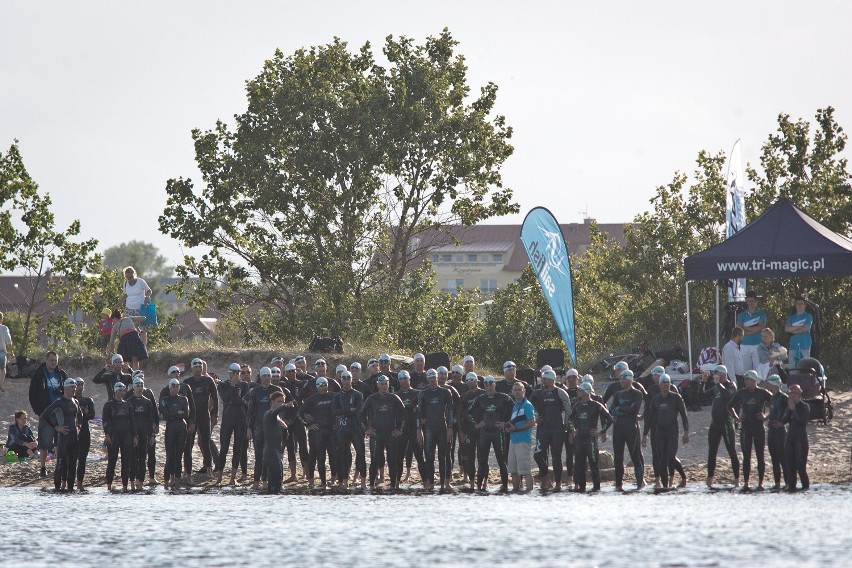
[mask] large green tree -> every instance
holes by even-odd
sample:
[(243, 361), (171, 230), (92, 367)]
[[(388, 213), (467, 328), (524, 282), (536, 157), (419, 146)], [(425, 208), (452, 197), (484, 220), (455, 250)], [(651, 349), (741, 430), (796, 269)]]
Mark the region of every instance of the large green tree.
[[(87, 275), (100, 269), (102, 259), (95, 251), (98, 243), (96, 239), (77, 240), (81, 232), (80, 221), (74, 220), (66, 229), (57, 229), (49, 195), (40, 192), (37, 184), (28, 173), (16, 141), (5, 154), (0, 153), (0, 269), (21, 273), (26, 277), (22, 292), (24, 297), (20, 307), (22, 324), (22, 339), (18, 342), (20, 352), (25, 353), (32, 347), (28, 342), (41, 322), (55, 341), (72, 337), (76, 330), (73, 315), (81, 312), (91, 299), (87, 286)], [(64, 305), (66, 309), (59, 310), (55, 307)]]
[[(296, 335), (317, 329), (339, 334), (352, 328), (363, 314), (365, 293), (380, 296), (383, 302), (367, 301), (395, 315), (406, 292), (401, 289), (402, 276), (417, 248), (411, 242), (419, 232), (451, 223), (472, 224), (492, 216), (516, 211), (510, 190), (503, 188), (499, 170), (512, 149), (508, 142), (511, 132), (502, 116), (492, 116), (497, 86), (483, 86), (479, 96), (471, 100), (463, 57), (455, 53), (456, 42), (447, 31), (417, 46), (410, 38), (387, 37), (383, 51), (389, 67), (377, 65), (369, 42), (353, 53), (340, 39), (286, 56), (278, 50), (257, 77), (247, 82), (248, 111), (235, 117), (233, 129), (220, 120), (211, 131), (193, 130), (197, 160), (203, 183), (199, 188), (191, 179), (178, 178), (167, 181), (168, 203), (159, 223), (162, 230), (191, 247), (203, 245), (210, 249), (199, 257), (186, 257), (176, 272), (185, 279), (199, 278), (189, 302), (198, 309), (211, 302), (244, 318), (246, 305), (260, 306), (260, 321), (271, 333)], [(275, 313), (283, 314), (287, 323), (276, 322)]]

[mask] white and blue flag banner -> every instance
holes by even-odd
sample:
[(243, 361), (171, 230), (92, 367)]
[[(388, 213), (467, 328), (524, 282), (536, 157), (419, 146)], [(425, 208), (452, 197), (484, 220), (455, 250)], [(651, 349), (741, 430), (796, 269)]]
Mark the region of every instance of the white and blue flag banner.
[[(726, 189), (726, 238), (732, 237), (746, 226), (744, 207), (745, 183), (745, 176), (741, 152), (741, 142), (738, 138), (729, 156)], [(728, 288), (728, 302), (745, 301), (746, 287), (746, 279), (741, 278), (732, 280)]]
[(558, 223), (550, 211), (542, 207), (536, 207), (528, 213), (523, 223), (520, 236), (533, 268), (536, 273), (543, 293), (548, 303), (574, 365), (577, 363), (576, 354), (574, 313), (571, 268), (567, 249), (563, 235)]

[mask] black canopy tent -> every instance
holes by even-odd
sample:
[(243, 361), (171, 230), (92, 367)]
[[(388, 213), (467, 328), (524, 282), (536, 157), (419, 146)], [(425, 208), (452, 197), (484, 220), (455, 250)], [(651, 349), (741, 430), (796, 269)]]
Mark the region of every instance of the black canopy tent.
[[(690, 365), (692, 370), (691, 325), (689, 295), (689, 282), (696, 280), (723, 280), (739, 278), (781, 278), (843, 276), (852, 275), (852, 240), (828, 229), (796, 207), (787, 198), (781, 198), (756, 219), (735, 235), (720, 243), (684, 259), (686, 287), (687, 318)], [(717, 336), (718, 332), (718, 312), (717, 308)]]

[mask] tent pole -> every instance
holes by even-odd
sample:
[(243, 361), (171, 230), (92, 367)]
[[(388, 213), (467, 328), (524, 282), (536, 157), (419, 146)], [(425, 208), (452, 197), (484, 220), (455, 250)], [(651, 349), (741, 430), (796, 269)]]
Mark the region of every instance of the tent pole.
[(689, 281), (686, 281), (686, 298), (687, 320), (687, 347), (689, 359), (689, 373), (691, 378), (693, 371), (692, 347), (691, 332), (691, 317), (690, 312), (689, 289)]
[(720, 340), (720, 304), (719, 295), (720, 293), (719, 282), (720, 281), (716, 280), (716, 323), (715, 346), (717, 350), (720, 354), (719, 348)]

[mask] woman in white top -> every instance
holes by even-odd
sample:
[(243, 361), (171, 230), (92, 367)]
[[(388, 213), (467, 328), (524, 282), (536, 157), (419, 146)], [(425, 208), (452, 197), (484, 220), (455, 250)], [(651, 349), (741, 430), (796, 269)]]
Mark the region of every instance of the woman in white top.
[(7, 326), (3, 325), (2, 326), (4, 315), (1, 311), (0, 314), (0, 392), (5, 392), (6, 368), (7, 362), (14, 357), (12, 350), (12, 342), (10, 332)]
[[(144, 279), (138, 277), (135, 269), (131, 266), (127, 266), (124, 270), (125, 282), (123, 288), (122, 304), (124, 307), (124, 315), (130, 317), (140, 316), (140, 310), (143, 304), (148, 304), (152, 293), (151, 289), (147, 284)], [(139, 326), (139, 337), (147, 348), (147, 328), (144, 324)]]

